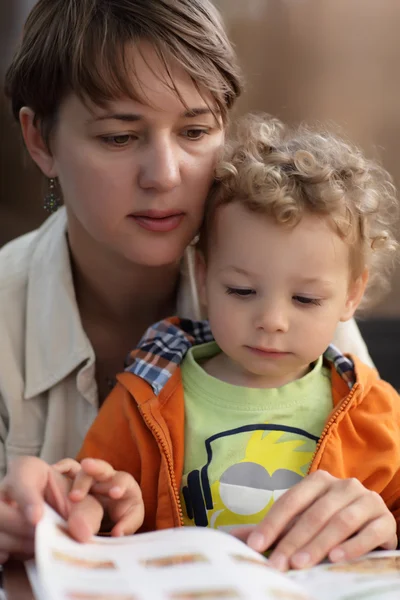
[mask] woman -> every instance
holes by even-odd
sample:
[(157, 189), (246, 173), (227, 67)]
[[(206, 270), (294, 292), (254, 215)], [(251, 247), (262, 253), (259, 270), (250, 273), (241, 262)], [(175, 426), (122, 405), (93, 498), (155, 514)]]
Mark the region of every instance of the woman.
[[(181, 272), (181, 259), (200, 226), (205, 198), (212, 180), (215, 158), (223, 142), (228, 113), (242, 89), (235, 56), (217, 12), (209, 0), (39, 0), (27, 20), (23, 40), (6, 77), (6, 88), (29, 153), (50, 183), (44, 205), (53, 210), (62, 198), (65, 205), (37, 231), (14, 241), (0, 251), (0, 330), (1, 338), (0, 385), (1, 437), (0, 476), (4, 476), (9, 460), (18, 455), (36, 455), (48, 462), (75, 455), (117, 371), (123, 369), (123, 359), (150, 323), (173, 313), (195, 317), (199, 307), (192, 279)], [(0, 504), (0, 560), (12, 553), (31, 553), (33, 536), (17, 507)], [(369, 360), (354, 322), (342, 336), (341, 350), (350, 350)], [(20, 472), (7, 486), (13, 499), (25, 497)]]

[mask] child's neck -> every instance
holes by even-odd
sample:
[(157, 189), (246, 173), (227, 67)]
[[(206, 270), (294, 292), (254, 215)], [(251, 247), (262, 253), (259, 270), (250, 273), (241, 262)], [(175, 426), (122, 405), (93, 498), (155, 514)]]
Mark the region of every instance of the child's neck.
[(285, 385), (301, 378), (310, 371), (310, 365), (306, 365), (290, 372), (264, 375), (259, 375), (249, 372), (233, 361), (225, 354), (222, 352), (202, 363), (202, 367), (209, 375), (226, 383), (233, 385), (249, 388), (267, 389), (268, 388), (279, 388)]

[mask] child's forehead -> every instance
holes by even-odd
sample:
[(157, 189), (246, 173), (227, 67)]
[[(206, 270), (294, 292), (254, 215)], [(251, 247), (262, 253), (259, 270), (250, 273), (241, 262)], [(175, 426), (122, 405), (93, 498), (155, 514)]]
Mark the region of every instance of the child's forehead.
[(293, 226), (277, 223), (273, 217), (250, 210), (236, 202), (219, 207), (216, 212), (210, 248), (210, 259), (220, 263), (222, 269), (231, 266), (251, 272), (271, 271), (281, 269), (294, 274), (301, 273), (310, 279), (319, 278), (327, 269), (338, 272), (349, 265), (349, 247), (332, 228), (328, 218), (310, 214), (304, 215), (298, 224)]

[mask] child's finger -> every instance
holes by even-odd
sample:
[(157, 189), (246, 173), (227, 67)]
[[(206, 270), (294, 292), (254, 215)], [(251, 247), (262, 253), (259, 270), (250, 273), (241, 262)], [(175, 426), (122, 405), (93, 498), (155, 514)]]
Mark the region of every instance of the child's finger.
[(82, 469), (85, 473), (93, 478), (97, 483), (105, 482), (113, 477), (117, 473), (114, 469), (108, 462), (98, 459), (86, 458), (80, 463)]
[(81, 502), (70, 504), (70, 512), (67, 520), (68, 524), (68, 529), (70, 533), (77, 541), (84, 542), (88, 541), (92, 535), (97, 533), (99, 531), (104, 513), (103, 509), (97, 500), (93, 497), (89, 495), (84, 497)]
[(91, 489), (92, 493), (106, 496), (114, 499), (118, 499), (123, 497), (128, 490), (130, 490), (132, 477), (130, 474), (123, 472), (116, 472), (109, 480), (104, 482), (94, 483)]
[(73, 483), (69, 496), (72, 501), (81, 501), (89, 492), (93, 487), (96, 482), (105, 482), (106, 486), (111, 487), (108, 482), (112, 479), (116, 472), (110, 464), (104, 461), (97, 459), (84, 459), (80, 465), (81, 467)]
[(120, 537), (126, 535), (130, 535), (134, 533), (142, 526), (144, 519), (144, 506), (143, 501), (134, 505), (131, 505), (129, 509), (127, 509), (124, 515), (113, 528), (110, 534), (115, 537)]
[(60, 473), (70, 478), (70, 479), (74, 479), (81, 470), (81, 466), (79, 462), (73, 459), (69, 458), (65, 458), (52, 465), (53, 468)]
[(69, 493), (69, 499), (73, 502), (79, 502), (83, 500), (89, 493), (92, 487), (93, 483), (93, 478), (82, 470), (76, 475), (76, 476), (72, 483), (72, 487)]
[(130, 475), (125, 473), (119, 472), (121, 486), (125, 486), (125, 491), (123, 497), (113, 501), (111, 500), (109, 504), (109, 514), (112, 521), (116, 524), (112, 531), (112, 535), (128, 535), (136, 532), (138, 528), (142, 525), (144, 518), (144, 506), (141, 489), (136, 480)]

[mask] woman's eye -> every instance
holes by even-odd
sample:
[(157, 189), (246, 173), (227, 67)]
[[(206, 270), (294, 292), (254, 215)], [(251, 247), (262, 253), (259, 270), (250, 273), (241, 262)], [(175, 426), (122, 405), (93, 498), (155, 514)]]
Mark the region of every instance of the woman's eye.
[(107, 144), (118, 147), (122, 147), (128, 145), (130, 141), (135, 137), (130, 134), (120, 134), (122, 135), (103, 136), (101, 137), (102, 141), (103, 141)]
[(297, 302), (304, 305), (317, 305), (317, 306), (321, 305), (321, 300), (316, 298), (306, 297), (297, 295), (292, 298)]
[(253, 295), (255, 295), (256, 291), (250, 288), (239, 288), (227, 287), (225, 292), (229, 295), (232, 295), (237, 296), (243, 298), (247, 298)]
[(191, 140), (199, 140), (203, 138), (204, 136), (209, 134), (209, 131), (204, 129), (187, 129), (183, 131), (183, 136)]

